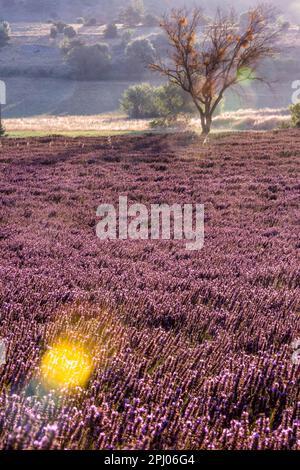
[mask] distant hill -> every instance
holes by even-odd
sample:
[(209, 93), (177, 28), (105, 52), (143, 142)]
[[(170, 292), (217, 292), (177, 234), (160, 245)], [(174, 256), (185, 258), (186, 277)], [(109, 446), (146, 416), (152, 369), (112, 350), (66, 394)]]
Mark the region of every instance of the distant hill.
[(8, 20), (20, 21), (35, 20), (33, 19), (44, 21), (59, 18), (68, 21), (74, 20), (78, 16), (94, 16), (103, 17), (104, 20), (116, 14), (120, 8), (130, 3), (130, 0), (45, 0), (0, 0), (0, 16)]
[[(131, 4), (139, 4), (146, 10), (156, 14), (160, 14), (168, 9), (185, 5), (192, 8), (195, 4), (203, 7), (206, 12), (211, 13), (215, 8), (221, 4), (225, 7), (233, 7), (238, 11), (242, 11), (254, 4), (253, 0), (221, 0), (210, 0), (209, 3), (204, 0), (0, 0), (0, 18), (12, 21), (26, 21), (37, 20), (44, 21), (58, 18), (66, 21), (70, 21), (79, 16), (89, 17), (94, 16), (105, 21), (116, 18), (119, 10)], [(293, 0), (285, 0), (284, 10), (282, 7), (282, 0), (271, 0), (269, 3), (278, 7), (287, 18), (294, 21), (300, 21), (300, 6)]]

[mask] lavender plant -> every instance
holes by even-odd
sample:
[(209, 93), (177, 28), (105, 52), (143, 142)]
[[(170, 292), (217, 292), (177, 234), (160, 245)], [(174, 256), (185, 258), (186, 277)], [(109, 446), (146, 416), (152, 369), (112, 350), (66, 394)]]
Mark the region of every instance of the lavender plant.
[[(296, 129), (282, 133), (233, 135), (216, 140), (204, 147), (183, 136), (116, 137), (111, 139), (76, 139), (54, 138), (2, 140), (0, 153), (0, 256), (0, 336), (7, 343), (6, 361), (0, 368), (0, 449), (269, 449), (300, 449), (299, 423), (300, 411), (299, 388), (299, 365), (293, 363), (291, 345), (300, 335), (299, 280), (299, 160), (300, 140)], [(100, 241), (95, 234), (97, 206), (103, 202), (117, 203), (120, 194), (129, 194), (132, 202), (155, 203), (204, 203), (206, 208), (206, 237), (203, 251), (188, 252), (180, 241)], [(41, 377), (41, 360), (60, 336), (75, 342), (90, 352), (94, 365), (88, 383), (70, 393), (46, 387)]]

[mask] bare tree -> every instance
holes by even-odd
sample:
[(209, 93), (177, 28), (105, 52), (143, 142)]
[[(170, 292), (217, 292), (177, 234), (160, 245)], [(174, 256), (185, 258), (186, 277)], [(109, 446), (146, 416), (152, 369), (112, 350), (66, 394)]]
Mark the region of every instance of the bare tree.
[(263, 77), (258, 77), (258, 67), (262, 59), (275, 55), (275, 45), (280, 31), (273, 26), (274, 10), (266, 5), (261, 5), (248, 11), (248, 21), (239, 26), (235, 12), (225, 13), (219, 9), (212, 23), (204, 24), (202, 10), (195, 8), (189, 16), (185, 9), (173, 10), (170, 16), (165, 16), (161, 25), (168, 38), (170, 49), (166, 62), (159, 58), (155, 62), (149, 65), (151, 69), (160, 73), (168, 78), (170, 82), (174, 83), (190, 94), (200, 116), (203, 135), (208, 135), (211, 129), (213, 115), (224, 96), (225, 91), (231, 87), (241, 84), (244, 80), (249, 79), (264, 81)]

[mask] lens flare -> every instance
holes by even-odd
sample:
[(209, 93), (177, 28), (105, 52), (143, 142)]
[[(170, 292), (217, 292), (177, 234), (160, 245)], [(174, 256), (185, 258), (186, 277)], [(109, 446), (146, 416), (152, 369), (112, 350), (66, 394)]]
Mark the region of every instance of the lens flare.
[(290, 14), (293, 18), (295, 22), (295, 23), (299, 21), (300, 21), (300, 6), (298, 0), (296, 0), (289, 5), (288, 10)]
[(239, 81), (240, 84), (244, 86), (249, 86), (254, 81), (256, 77), (254, 71), (249, 67), (245, 67), (247, 66), (243, 67), (240, 67), (237, 72), (237, 77)]
[(57, 343), (46, 352), (42, 359), (41, 366), (41, 374), (44, 384), (48, 388), (71, 390), (77, 387), (85, 387), (88, 381), (93, 369), (91, 357), (85, 349), (77, 344), (66, 340), (64, 340)]

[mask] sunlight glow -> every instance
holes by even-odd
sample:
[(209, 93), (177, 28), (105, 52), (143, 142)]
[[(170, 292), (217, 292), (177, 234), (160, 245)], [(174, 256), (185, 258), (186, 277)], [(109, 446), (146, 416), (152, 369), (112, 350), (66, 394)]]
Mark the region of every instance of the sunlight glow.
[(293, 1), (289, 7), (289, 11), (290, 15), (292, 15), (295, 21), (296, 22), (300, 20), (300, 6), (298, 0), (297, 1), (295, 0), (294, 3)]
[(42, 359), (41, 368), (41, 373), (44, 384), (47, 388), (64, 389), (70, 390), (79, 387), (85, 387), (92, 372), (92, 361), (90, 356), (84, 348), (75, 343), (64, 340), (57, 343), (46, 352)]
[(244, 86), (249, 86), (255, 79), (255, 72), (249, 67), (245, 67), (247, 66), (239, 68), (239, 69), (237, 73), (237, 76), (240, 84)]

